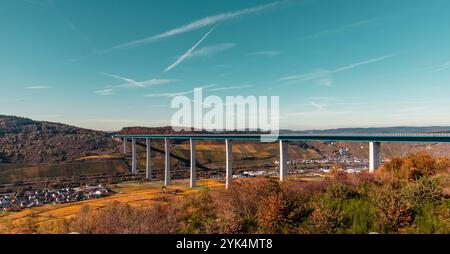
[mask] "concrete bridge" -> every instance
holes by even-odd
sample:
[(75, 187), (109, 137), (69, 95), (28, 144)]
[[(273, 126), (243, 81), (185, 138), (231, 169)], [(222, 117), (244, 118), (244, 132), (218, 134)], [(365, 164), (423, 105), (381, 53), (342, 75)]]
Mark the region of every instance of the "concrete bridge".
[[(279, 177), (280, 181), (285, 181), (287, 174), (288, 148), (287, 141), (296, 141), (351, 142), (369, 142), (369, 172), (373, 172), (380, 165), (380, 150), (382, 142), (411, 142), (415, 143), (419, 142), (430, 143), (450, 143), (450, 133), (397, 133), (393, 134), (333, 134), (329, 135), (315, 134), (282, 134), (271, 137), (280, 144), (280, 162)], [(196, 160), (195, 156), (196, 152), (196, 140), (223, 140), (225, 144), (226, 156), (226, 188), (228, 188), (232, 179), (232, 140), (249, 140), (260, 141), (266, 139), (269, 135), (253, 134), (181, 134), (179, 135), (116, 135), (115, 137), (123, 140), (124, 146), (124, 153), (127, 154), (127, 142), (131, 139), (132, 147), (132, 173), (137, 173), (136, 142), (137, 138), (146, 140), (146, 151), (147, 155), (146, 168), (146, 179), (151, 179), (152, 174), (151, 161), (151, 145), (150, 143), (152, 139), (164, 139), (165, 161), (164, 185), (169, 185), (171, 180), (170, 177), (170, 140), (190, 140), (190, 187), (196, 187)]]

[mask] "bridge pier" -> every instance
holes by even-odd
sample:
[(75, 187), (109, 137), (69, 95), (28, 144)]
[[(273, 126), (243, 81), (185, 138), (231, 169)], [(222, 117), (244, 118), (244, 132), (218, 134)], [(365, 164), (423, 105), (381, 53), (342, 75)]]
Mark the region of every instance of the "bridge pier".
[(279, 179), (281, 182), (285, 180), (286, 180), (288, 168), (287, 166), (288, 154), (288, 144), (286, 141), (280, 140), (279, 142), (280, 146), (279, 167), (280, 172), (279, 173)]
[(136, 139), (134, 138), (132, 138), (132, 174), (136, 174), (137, 172), (137, 163), (136, 146)]
[(150, 180), (152, 176), (151, 159), (151, 139), (147, 138), (146, 141), (146, 180)]
[(226, 189), (228, 189), (231, 183), (233, 175), (232, 170), (232, 159), (233, 161), (232, 154), (232, 144), (230, 140), (226, 139), (225, 141), (226, 149)]
[(169, 142), (171, 142), (166, 138), (164, 139), (165, 145), (165, 177), (164, 184), (165, 186), (169, 185), (171, 180), (170, 173), (170, 146)]
[(196, 145), (195, 140), (191, 139), (190, 140), (190, 188), (192, 188), (196, 186)]
[(127, 153), (127, 139), (125, 138), (123, 138), (123, 152), (125, 156)]
[(380, 147), (381, 143), (379, 142), (370, 142), (369, 145), (369, 172), (373, 173), (379, 166), (380, 164)]

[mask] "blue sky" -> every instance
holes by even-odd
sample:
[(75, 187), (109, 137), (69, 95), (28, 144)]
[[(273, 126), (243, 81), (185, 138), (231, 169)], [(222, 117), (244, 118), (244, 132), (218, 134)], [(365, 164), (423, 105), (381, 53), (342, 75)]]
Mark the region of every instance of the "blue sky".
[(0, 5), (0, 29), (2, 36), (0, 42), (0, 114), (13, 114), (40, 120), (56, 121), (94, 129), (117, 130), (124, 126), (155, 126), (168, 125), (174, 110), (170, 108), (171, 95), (189, 91), (196, 87), (205, 87), (205, 95), (257, 95), (280, 95), (281, 127), (295, 129), (412, 125), (450, 125), (450, 17), (448, 13), (450, 2), (445, 0), (423, 1), (402, 0), (355, 1), (239, 0), (154, 1), (84, 0), (1, 0)]

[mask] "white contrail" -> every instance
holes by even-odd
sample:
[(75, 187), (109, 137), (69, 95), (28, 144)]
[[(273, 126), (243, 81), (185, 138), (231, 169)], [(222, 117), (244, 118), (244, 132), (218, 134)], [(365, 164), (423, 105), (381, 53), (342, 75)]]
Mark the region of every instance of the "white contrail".
[(110, 48), (98, 51), (95, 53), (100, 54), (119, 49), (131, 47), (147, 43), (152, 42), (165, 38), (173, 36), (202, 28), (207, 26), (212, 25), (225, 21), (249, 14), (257, 13), (262, 11), (273, 7), (279, 4), (279, 2), (276, 2), (268, 4), (254, 7), (232, 12), (222, 13), (213, 16), (209, 16), (195, 21), (177, 28), (155, 35), (114, 46)]
[(127, 84), (131, 87), (146, 87), (141, 83), (132, 79), (120, 76), (107, 73), (103, 73), (106, 75), (123, 81), (127, 82)]
[(393, 57), (395, 55), (387, 55), (375, 58), (374, 58), (359, 62), (350, 64), (342, 67), (337, 68), (333, 70), (317, 70), (310, 73), (288, 76), (280, 78), (278, 81), (292, 81), (301, 82), (310, 80), (314, 80), (326, 77), (332, 74), (333, 74), (349, 70), (365, 65), (376, 62)]
[(320, 111), (324, 110), (327, 105), (325, 104), (319, 104), (314, 102), (310, 102), (310, 105), (318, 109), (318, 110), (322, 110)]
[(219, 44), (218, 44), (202, 48), (198, 49), (191, 53), (190, 57), (192, 58), (197, 57), (205, 57), (213, 55), (218, 53), (232, 48), (236, 46), (236, 44), (234, 43), (221, 43)]
[(104, 90), (100, 90), (93, 92), (96, 94), (102, 96), (110, 95), (114, 94), (114, 90), (112, 89), (102, 89)]
[(185, 53), (181, 56), (172, 64), (165, 69), (164, 72), (170, 71), (172, 69), (182, 62), (184, 60), (190, 56), (195, 49), (203, 40), (207, 38), (207, 36), (216, 28), (214, 27), (208, 32), (194, 45)]
[(119, 87), (138, 88), (143, 88), (145, 87), (157, 85), (161, 85), (177, 81), (176, 79), (152, 79), (141, 81), (137, 81), (133, 79), (124, 77), (117, 75), (106, 73), (102, 73), (105, 75), (121, 80), (127, 82), (124, 84), (116, 86)]
[(280, 52), (276, 50), (267, 50), (263, 51), (261, 51), (253, 52), (245, 55), (248, 56), (276, 56), (280, 54)]
[(212, 91), (222, 91), (236, 89), (248, 88), (254, 86), (252, 85), (242, 85), (240, 86), (236, 86), (222, 87), (211, 89), (209, 90)]
[[(161, 93), (147, 94), (144, 96), (149, 97), (174, 97), (176, 96), (189, 94), (194, 92), (194, 89), (191, 90), (182, 92), (170, 93)], [(217, 86), (217, 84), (210, 84), (208, 85), (202, 86), (200, 87), (196, 87), (199, 88), (206, 89)]]
[(32, 86), (24, 87), (24, 89), (36, 90), (43, 89), (48, 89), (49, 87), (50, 86), (38, 85), (36, 86)]

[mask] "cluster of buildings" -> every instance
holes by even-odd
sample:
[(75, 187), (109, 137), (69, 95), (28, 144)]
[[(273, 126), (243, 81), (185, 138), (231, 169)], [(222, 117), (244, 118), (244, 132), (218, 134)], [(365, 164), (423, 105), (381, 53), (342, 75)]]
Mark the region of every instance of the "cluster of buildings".
[(96, 186), (86, 186), (74, 188), (48, 189), (19, 192), (12, 194), (0, 196), (0, 209), (5, 211), (10, 210), (16, 210), (24, 208), (29, 208), (46, 204), (59, 204), (79, 201), (111, 195), (112, 194), (111, 190), (102, 185)]
[[(313, 159), (302, 159), (288, 160), (286, 164), (291, 165), (290, 172), (296, 174), (301, 174), (307, 176), (311, 176), (318, 177), (324, 174), (331, 172), (333, 164), (344, 164), (348, 166), (344, 169), (339, 169), (349, 173), (357, 173), (367, 169), (369, 161), (366, 159), (361, 159), (356, 157), (352, 155), (350, 148), (346, 147), (336, 147), (334, 153), (323, 158)], [(274, 161), (274, 165), (279, 165), (279, 161)], [(305, 169), (304, 165), (311, 165)], [(320, 168), (316, 167), (319, 166)]]
[(267, 176), (275, 176), (279, 173), (275, 172), (270, 172), (262, 170), (258, 170), (260, 171), (245, 171), (238, 174), (234, 174), (233, 177), (234, 178), (246, 178), (250, 177)]
[[(364, 159), (359, 159), (355, 157), (351, 156), (341, 155), (335, 155), (333, 156), (329, 156), (326, 158), (317, 159), (295, 160), (288, 160), (287, 163), (289, 165), (294, 165), (315, 164), (331, 164), (335, 163), (352, 164), (368, 165), (368, 160)], [(279, 161), (277, 161), (273, 162), (277, 165), (279, 164)]]

